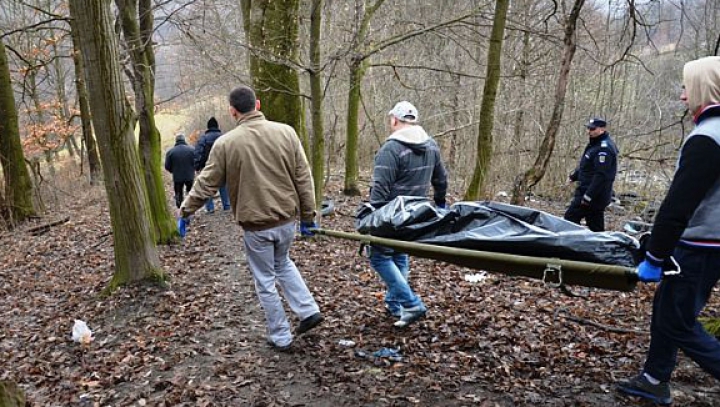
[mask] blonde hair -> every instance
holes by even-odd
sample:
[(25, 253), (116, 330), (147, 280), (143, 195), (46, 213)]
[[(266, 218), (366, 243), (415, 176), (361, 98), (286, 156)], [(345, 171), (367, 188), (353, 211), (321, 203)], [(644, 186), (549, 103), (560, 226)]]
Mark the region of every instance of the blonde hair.
[(720, 56), (710, 56), (691, 61), (684, 65), (683, 74), (683, 84), (686, 92), (688, 108), (693, 115), (709, 105), (720, 104)]

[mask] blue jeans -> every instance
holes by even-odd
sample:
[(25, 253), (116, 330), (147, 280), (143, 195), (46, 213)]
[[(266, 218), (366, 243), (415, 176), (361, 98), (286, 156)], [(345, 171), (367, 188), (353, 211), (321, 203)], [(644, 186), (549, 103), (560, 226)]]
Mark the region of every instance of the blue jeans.
[(395, 252), (384, 247), (370, 246), (370, 263), (373, 269), (378, 273), (385, 283), (387, 288), (385, 299), (389, 311), (395, 315), (399, 315), (401, 308), (411, 308), (419, 305), (424, 306), (420, 299), (412, 290), (409, 285), (408, 279), (409, 269), (409, 258), (407, 254)]
[(676, 247), (674, 256), (681, 268), (681, 275), (664, 277), (657, 288), (653, 302), (653, 309), (651, 325), (651, 340), (644, 371), (660, 381), (668, 382), (676, 365), (678, 349), (682, 350), (685, 354), (716, 379), (720, 380), (720, 342), (708, 333), (697, 320), (698, 315), (706, 305), (713, 288), (720, 278), (720, 250), (703, 250), (681, 247)]
[[(227, 190), (226, 186), (219, 187), (219, 191), (224, 211), (231, 209), (230, 201)], [(205, 207), (208, 212), (213, 212), (215, 208), (213, 198), (209, 198), (205, 203)]]

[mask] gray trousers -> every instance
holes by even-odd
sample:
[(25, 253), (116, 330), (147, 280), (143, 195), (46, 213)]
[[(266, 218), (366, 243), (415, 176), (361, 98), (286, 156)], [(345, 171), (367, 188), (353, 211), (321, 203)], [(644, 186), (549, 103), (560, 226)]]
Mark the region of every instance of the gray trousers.
[(257, 296), (265, 313), (268, 338), (278, 346), (285, 346), (291, 343), (293, 338), (289, 323), (275, 283), (279, 285), (292, 312), (301, 320), (319, 312), (319, 308), (293, 261), (289, 258), (289, 250), (295, 236), (295, 225), (293, 221), (284, 225), (260, 231), (244, 231), (244, 244), (247, 260), (254, 279)]

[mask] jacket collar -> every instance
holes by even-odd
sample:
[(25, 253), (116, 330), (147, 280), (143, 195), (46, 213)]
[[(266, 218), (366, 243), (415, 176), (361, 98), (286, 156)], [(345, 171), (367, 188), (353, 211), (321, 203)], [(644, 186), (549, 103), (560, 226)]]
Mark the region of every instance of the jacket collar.
[(705, 107), (701, 109), (694, 115), (693, 120), (696, 125), (703, 121), (705, 118), (720, 116), (720, 104), (712, 104)]
[(257, 111), (251, 112), (249, 113), (244, 115), (236, 121), (236, 124), (239, 125), (245, 122), (253, 121), (258, 120), (265, 120), (265, 116), (262, 112), (255, 110)]
[(595, 144), (599, 143), (604, 140), (607, 140), (609, 136), (609, 134), (606, 130), (605, 132), (597, 137), (589, 139), (590, 144)]

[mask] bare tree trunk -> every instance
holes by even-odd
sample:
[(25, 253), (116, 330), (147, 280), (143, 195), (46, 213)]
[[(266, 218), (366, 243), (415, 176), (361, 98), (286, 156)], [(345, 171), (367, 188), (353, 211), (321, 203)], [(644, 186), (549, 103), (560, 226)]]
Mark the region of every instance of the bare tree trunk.
[[(312, 171), (315, 190), (315, 197), (317, 208), (319, 213), (322, 206), (324, 189), (324, 165), (325, 149), (324, 134), (323, 109), (322, 105), (324, 96), (322, 82), (321, 59), (320, 47), (321, 43), (321, 28), (323, 0), (313, 0), (311, 6), (310, 33), (310, 60), (311, 64), (310, 75), (311, 103), (312, 132)], [(317, 216), (318, 220), (321, 220), (321, 216)]]
[(572, 10), (566, 19), (564, 33), (564, 52), (555, 91), (555, 100), (552, 114), (535, 161), (532, 167), (516, 178), (511, 202), (518, 205), (523, 204), (529, 188), (533, 187), (544, 177), (548, 164), (553, 152), (557, 133), (559, 129), (564, 110), (566, 93), (570, 75), (570, 70), (577, 46), (576, 36), (577, 21), (585, 0), (575, 0)]
[(367, 62), (363, 59), (354, 59), (351, 64), (350, 69), (350, 88), (348, 96), (347, 126), (346, 135), (345, 179), (343, 193), (348, 196), (357, 196), (361, 195), (358, 185), (358, 154), (357, 150), (358, 146), (359, 128), (359, 110), (361, 94), (362, 79), (367, 68)]
[(348, 95), (348, 104), (347, 119), (344, 195), (361, 195), (357, 184), (358, 178), (358, 164), (357, 153), (359, 131), (358, 130), (359, 112), (362, 81), (369, 65), (369, 60), (371, 56), (387, 48), (400, 43), (410, 38), (419, 36), (442, 27), (451, 25), (465, 19), (475, 12), (427, 27), (399, 34), (378, 42), (370, 47), (367, 38), (371, 19), (386, 0), (376, 0), (367, 7), (365, 0), (356, 2), (357, 31), (349, 55), (350, 83)]
[[(527, 81), (529, 69), (531, 64), (530, 59), (530, 32), (526, 31), (522, 33), (522, 53), (518, 69), (519, 85), (521, 88), (521, 100), (526, 100), (528, 91)], [(513, 139), (511, 145), (511, 149), (518, 149), (524, 137), (525, 117), (525, 109), (521, 108), (517, 110), (514, 124)], [(529, 24), (531, 9), (527, 3), (522, 4), (525, 9), (524, 18), (525, 24)]]
[[(52, 62), (53, 72), (55, 76), (55, 86), (56, 94), (60, 108), (61, 118), (66, 126), (67, 124), (68, 126), (71, 115), (67, 95), (65, 88), (65, 83), (64, 79), (66, 74), (61, 58), (57, 57)], [(68, 134), (65, 138), (63, 145), (67, 150), (70, 157), (74, 158), (77, 152), (79, 154), (75, 140), (72, 134)], [(51, 46), (54, 55), (61, 55), (61, 51), (58, 46), (58, 42), (52, 42)], [(51, 29), (49, 30), (53, 37), (56, 35), (55, 30)], [(58, 151), (62, 148), (59, 145), (55, 147), (55, 151)]]
[(242, 6), (245, 35), (251, 47), (250, 58), (250, 69), (253, 80), (253, 86), (258, 98), (262, 103), (262, 110), (268, 119), (285, 123), (293, 127), (299, 136), (307, 156), (311, 156), (305, 121), (304, 108), (300, 91), (298, 73), (295, 68), (299, 47), (298, 32), (300, 0), (242, 0)]
[(88, 74), (88, 83), (94, 128), (97, 132), (114, 237), (115, 272), (108, 288), (109, 292), (123, 284), (142, 281), (164, 282), (165, 278), (155, 245), (148, 201), (140, 169), (140, 162), (134, 143), (133, 113), (125, 94), (120, 68), (116, 37), (112, 28), (111, 0), (69, 0), (71, 17), (77, 20), (76, 31), (78, 42)]
[[(82, 136), (87, 154), (89, 171), (89, 177), (91, 185), (95, 185), (102, 180), (102, 169), (95, 139), (93, 132), (85, 78), (86, 73), (80, 53), (77, 36), (72, 34), (73, 48), (73, 60), (75, 71), (75, 82), (81, 121)], [(71, 28), (73, 33), (77, 31), (75, 19), (70, 19)]]
[[(40, 100), (37, 83), (37, 70), (35, 68), (29, 70), (26, 77), (27, 87), (37, 115), (37, 123), (39, 128), (44, 128), (45, 118), (44, 109)], [(49, 143), (55, 138), (45, 132), (42, 136), (41, 146), (43, 149), (43, 153), (48, 169), (51, 178), (54, 178), (56, 173), (53, 160), (53, 152), (54, 148)]]
[(138, 116), (139, 128), (139, 148), (144, 177), (149, 200), (156, 241), (160, 243), (167, 243), (173, 241), (178, 235), (173, 216), (169, 210), (162, 177), (162, 167), (161, 136), (155, 124), (154, 107), (154, 66), (155, 60), (152, 45), (153, 16), (150, 0), (115, 0), (119, 11), (119, 15), (125, 41), (132, 60), (132, 80), (135, 97), (135, 105)]
[(7, 213), (8, 222), (11, 226), (15, 223), (35, 214), (32, 197), (32, 182), (26, 166), (19, 133), (17, 112), (13, 92), (7, 56), (4, 43), (0, 40), (0, 162), (3, 171), (5, 188), (4, 195), (8, 210), (3, 212)]
[(509, 0), (497, 0), (493, 24), (488, 51), (487, 68), (480, 113), (475, 169), (472, 178), (465, 195), (465, 200), (478, 200), (485, 192), (485, 184), (492, 156), (493, 142), (492, 134), (494, 121), (494, 109), (498, 86), (500, 79), (503, 40), (509, 4)]
[(356, 3), (356, 16), (359, 20), (357, 32), (353, 41), (353, 49), (350, 56), (350, 63), (349, 84), (346, 131), (345, 166), (344, 186), (343, 193), (349, 196), (359, 196), (361, 193), (358, 186), (358, 139), (359, 135), (358, 124), (362, 81), (368, 66), (367, 58), (370, 55), (362, 50), (367, 36), (370, 22), (375, 12), (381, 7), (385, 0), (377, 0), (366, 9), (365, 0)]

